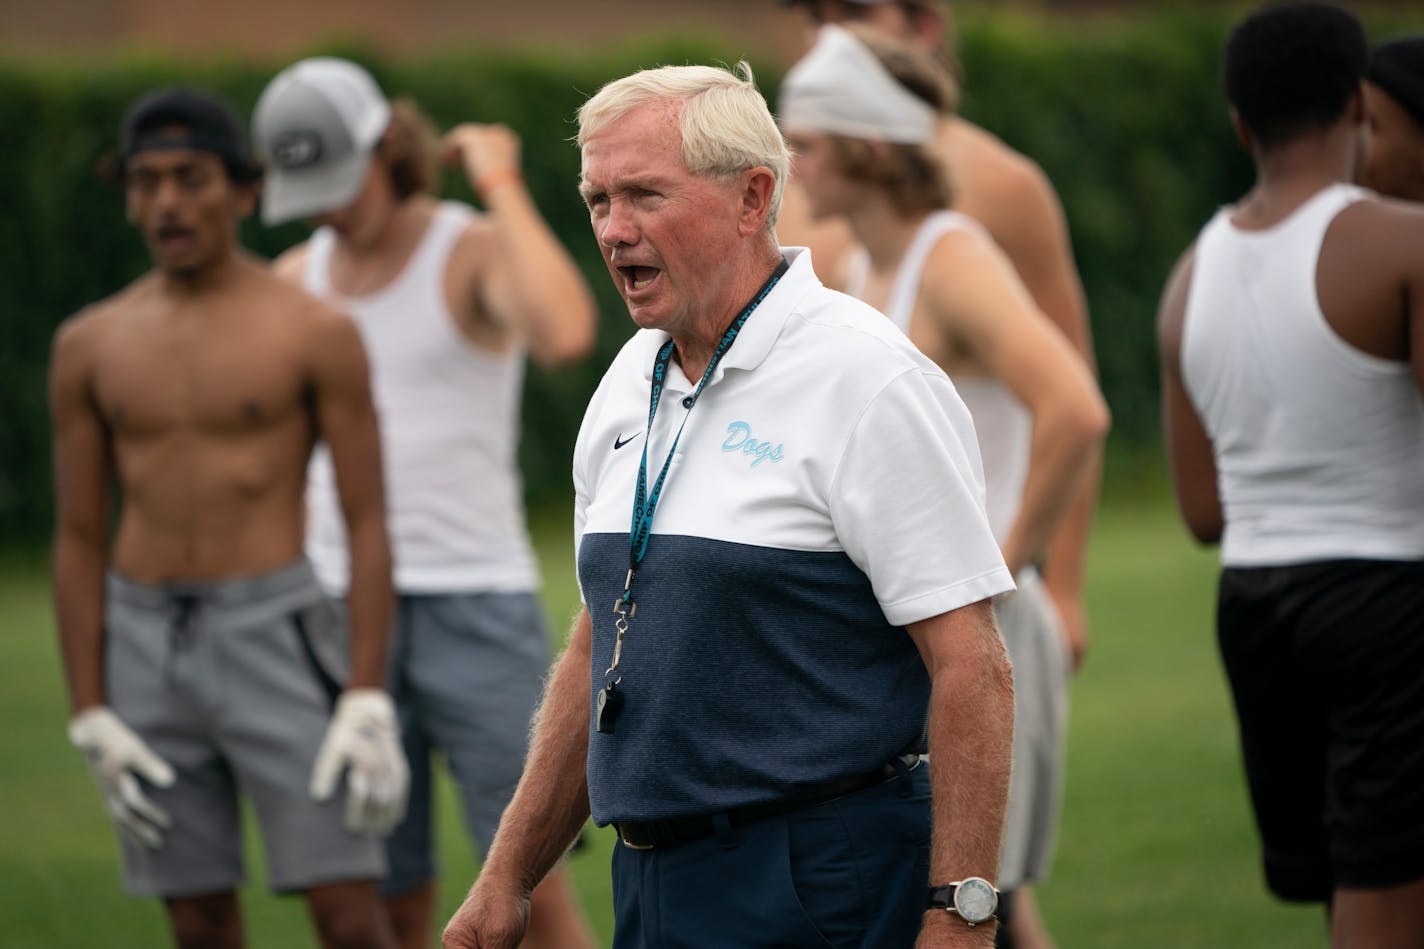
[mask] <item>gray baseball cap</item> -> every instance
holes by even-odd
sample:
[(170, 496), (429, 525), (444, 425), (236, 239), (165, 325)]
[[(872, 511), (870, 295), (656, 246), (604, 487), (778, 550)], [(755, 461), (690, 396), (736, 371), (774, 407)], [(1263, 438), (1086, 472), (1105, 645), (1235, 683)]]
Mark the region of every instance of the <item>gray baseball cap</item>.
[(390, 123), (390, 106), (370, 74), (354, 63), (336, 58), (320, 57), (303, 60), (285, 69), (268, 84), (258, 100), (253, 119), (253, 142), (258, 155), (268, 164), (261, 205), (261, 220), (270, 225), (328, 212), (350, 203), (361, 191), (373, 149)]

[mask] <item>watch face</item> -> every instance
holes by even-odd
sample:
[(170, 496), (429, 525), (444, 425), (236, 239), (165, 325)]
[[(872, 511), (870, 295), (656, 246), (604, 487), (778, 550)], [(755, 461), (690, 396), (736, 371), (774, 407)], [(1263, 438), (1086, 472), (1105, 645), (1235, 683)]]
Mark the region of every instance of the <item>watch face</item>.
[(978, 924), (986, 921), (993, 916), (997, 908), (997, 895), (994, 889), (987, 881), (977, 877), (970, 877), (961, 882), (955, 890), (954, 903), (957, 913), (967, 922)]

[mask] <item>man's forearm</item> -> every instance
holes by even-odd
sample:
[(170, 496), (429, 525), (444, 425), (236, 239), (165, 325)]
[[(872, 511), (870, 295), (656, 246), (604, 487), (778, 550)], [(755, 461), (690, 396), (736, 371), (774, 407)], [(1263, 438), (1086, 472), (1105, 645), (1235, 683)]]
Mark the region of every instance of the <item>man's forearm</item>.
[(531, 745), (524, 772), (513, 799), (502, 817), (481, 877), (501, 878), (519, 888), (524, 896), (531, 892), (568, 849), (589, 815), (587, 776), (587, 747), (589, 728), (589, 618), (586, 611), (581, 614), (567, 648), (555, 666), (536, 716)]
[[(1019, 512), (1004, 546), (1005, 558), (1011, 570), (1016, 572), (1029, 564), (1047, 549), (1056, 532), (1079, 498), (1086, 475), (1098, 454), (1101, 435), (1097, 427), (1075, 418), (1036, 417), (1034, 421), (1028, 468)], [(1087, 516), (1091, 522), (1091, 506)]]
[(347, 600), (350, 643), (350, 673), (347, 688), (384, 688), (389, 632), (393, 616), (392, 562), (384, 526), (377, 518), (371, 517), (347, 526), (351, 553), (349, 589)]
[(103, 648), (103, 614), (106, 555), (101, 545), (58, 531), (55, 536), (52, 557), (52, 587), (57, 626), (73, 712), (104, 703)]
[(944, 663), (933, 678), (930, 713), (929, 740), (933, 809), (933, 829), (930, 884), (939, 885), (974, 875), (994, 881), (997, 876), (1011, 767), (1011, 746), (1014, 711), (1011, 669), (996, 631), (982, 661)]
[(1102, 466), (1102, 453), (1100, 448), (1092, 453), (1082, 474), (1075, 494), (1048, 546), (1045, 569), (1045, 582), (1055, 597), (1076, 600), (1081, 597), (1086, 570), (1088, 542), (1098, 503)]

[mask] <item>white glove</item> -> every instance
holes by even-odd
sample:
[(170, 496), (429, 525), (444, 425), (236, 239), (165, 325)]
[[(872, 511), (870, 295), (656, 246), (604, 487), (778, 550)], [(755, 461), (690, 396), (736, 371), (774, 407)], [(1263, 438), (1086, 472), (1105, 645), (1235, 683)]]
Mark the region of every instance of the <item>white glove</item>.
[(71, 718), (67, 732), (70, 741), (83, 752), (109, 811), (118, 826), (145, 847), (156, 850), (163, 846), (163, 834), (171, 825), (171, 816), (145, 796), (136, 775), (159, 787), (173, 786), (175, 774), (171, 766), (152, 751), (133, 730), (126, 725), (107, 707), (96, 705)]
[(317, 756), (310, 783), (310, 795), (320, 802), (334, 795), (342, 771), (348, 770), (348, 794), (345, 816), (346, 827), (357, 833), (382, 834), (390, 831), (404, 816), (408, 792), (409, 771), (398, 736), (394, 706), (388, 694), (380, 689), (357, 689), (344, 692), (338, 700), (332, 720)]

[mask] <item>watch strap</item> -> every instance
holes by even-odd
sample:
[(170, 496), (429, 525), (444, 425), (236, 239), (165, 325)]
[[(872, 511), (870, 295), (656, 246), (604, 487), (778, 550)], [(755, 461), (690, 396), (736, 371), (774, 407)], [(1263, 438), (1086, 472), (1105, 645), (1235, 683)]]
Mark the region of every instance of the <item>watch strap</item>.
[(953, 883), (944, 885), (928, 887), (928, 908), (954, 910), (953, 897), (958, 884)]

